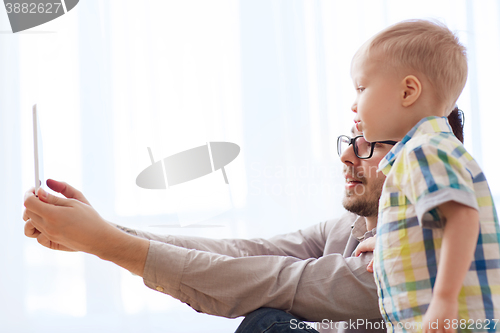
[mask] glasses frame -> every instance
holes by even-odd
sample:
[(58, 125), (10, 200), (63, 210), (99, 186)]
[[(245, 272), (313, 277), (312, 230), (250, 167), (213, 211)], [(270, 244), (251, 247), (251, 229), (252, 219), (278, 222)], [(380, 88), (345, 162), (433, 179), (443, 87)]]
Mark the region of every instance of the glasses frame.
[(337, 140), (337, 151), (340, 157), (341, 155), (340, 146), (342, 137), (343, 138), (349, 139), (349, 143), (348, 147), (352, 145), (353, 146), (353, 150), (355, 154), (358, 159), (367, 159), (372, 158), (375, 146), (374, 144), (377, 143), (393, 145), (393, 146), (397, 144), (399, 142), (389, 140), (385, 141), (381, 141), (371, 142), (371, 148), (369, 156), (365, 157), (360, 157), (358, 154), (357, 146), (355, 144), (356, 140), (362, 137), (363, 137), (363, 135), (359, 135), (352, 138), (346, 135), (340, 135)]

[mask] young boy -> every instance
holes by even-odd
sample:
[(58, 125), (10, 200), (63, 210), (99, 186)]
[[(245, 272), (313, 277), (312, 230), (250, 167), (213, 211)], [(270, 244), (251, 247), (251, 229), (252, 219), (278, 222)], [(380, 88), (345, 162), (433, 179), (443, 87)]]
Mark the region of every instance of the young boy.
[(453, 134), (446, 119), (464, 88), (467, 76), (467, 63), (465, 49), (451, 31), (443, 24), (420, 20), (411, 20), (396, 24), (375, 35), (360, 48), (352, 60), (351, 75), (358, 94), (352, 108), (355, 113), (356, 126), (369, 142), (391, 140), (400, 141), (378, 165), (387, 177), (380, 200), (374, 263), (375, 278), (378, 288), (380, 309), (390, 332), (452, 332), (456, 330), (467, 332), (495, 331), (500, 328), (500, 233), (496, 211), (485, 177), (478, 165)]

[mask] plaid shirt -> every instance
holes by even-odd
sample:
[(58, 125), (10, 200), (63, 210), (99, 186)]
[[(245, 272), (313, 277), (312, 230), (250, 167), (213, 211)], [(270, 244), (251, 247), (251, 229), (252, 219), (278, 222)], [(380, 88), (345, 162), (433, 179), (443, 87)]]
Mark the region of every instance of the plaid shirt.
[(405, 332), (422, 331), (418, 328), (430, 303), (437, 272), (444, 225), (437, 207), (445, 202), (454, 201), (479, 210), (480, 230), (473, 261), (464, 281), (459, 297), (459, 324), (467, 322), (458, 331), (466, 332), (493, 331), (500, 330), (500, 324), (493, 320), (500, 319), (500, 230), (494, 203), (486, 179), (479, 166), (454, 135), (446, 118), (429, 117), (421, 120), (386, 156), (379, 164), (379, 168), (387, 176), (380, 201), (374, 264), (375, 278), (378, 288), (381, 312), (389, 327), (389, 331)]

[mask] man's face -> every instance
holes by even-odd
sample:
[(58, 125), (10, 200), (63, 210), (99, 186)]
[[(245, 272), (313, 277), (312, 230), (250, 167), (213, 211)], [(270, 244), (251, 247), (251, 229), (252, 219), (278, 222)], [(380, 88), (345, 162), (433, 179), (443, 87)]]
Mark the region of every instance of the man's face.
[[(373, 155), (370, 159), (359, 159), (355, 154), (352, 145), (342, 153), (341, 160), (344, 165), (343, 172), (346, 180), (345, 185), (345, 195), (343, 201), (343, 205), (345, 209), (358, 215), (370, 217), (378, 215), (378, 205), (385, 177), (382, 172), (377, 171), (379, 162), (390, 150), (393, 146), (385, 144), (380, 144), (376, 143), (374, 150)], [(354, 128), (352, 132), (353, 137), (363, 134)]]
[(357, 124), (357, 130), (362, 132), (367, 141), (372, 142), (390, 140), (397, 140), (400, 134), (399, 132), (398, 119), (402, 115), (398, 114), (401, 89), (401, 84), (396, 74), (385, 69), (383, 61), (377, 56), (377, 52), (373, 57), (368, 57), (365, 52), (360, 52), (353, 60), (351, 68), (351, 75), (356, 91), (356, 98), (351, 108), (356, 113), (354, 120)]

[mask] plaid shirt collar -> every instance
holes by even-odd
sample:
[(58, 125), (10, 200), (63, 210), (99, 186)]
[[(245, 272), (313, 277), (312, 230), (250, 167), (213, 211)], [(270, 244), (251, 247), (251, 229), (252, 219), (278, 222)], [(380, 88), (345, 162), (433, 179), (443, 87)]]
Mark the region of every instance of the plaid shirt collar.
[(413, 137), (425, 134), (439, 133), (444, 132), (453, 132), (448, 122), (447, 117), (430, 116), (422, 119), (408, 132), (402, 140), (395, 145), (379, 163), (378, 168), (386, 175), (389, 173), (396, 158), (399, 153), (404, 147), (408, 141), (410, 141)]

